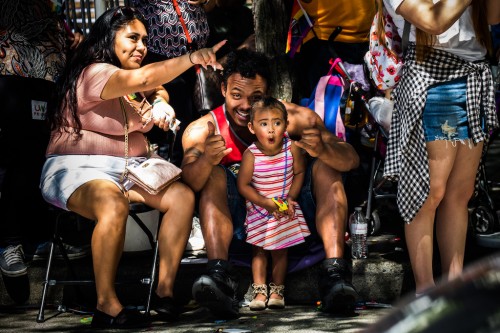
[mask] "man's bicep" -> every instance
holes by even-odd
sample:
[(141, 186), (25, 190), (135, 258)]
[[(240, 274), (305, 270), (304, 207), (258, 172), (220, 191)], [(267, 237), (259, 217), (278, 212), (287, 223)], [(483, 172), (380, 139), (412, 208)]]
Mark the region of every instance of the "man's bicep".
[(205, 141), (207, 137), (207, 131), (206, 126), (204, 126), (197, 121), (190, 124), (186, 129), (183, 134), (182, 139), (182, 148), (185, 153), (195, 147), (202, 152), (204, 151), (204, 147)]
[(193, 146), (188, 148), (184, 151), (184, 155), (182, 164), (183, 166), (191, 163), (197, 160), (203, 153), (199, 148), (200, 147)]

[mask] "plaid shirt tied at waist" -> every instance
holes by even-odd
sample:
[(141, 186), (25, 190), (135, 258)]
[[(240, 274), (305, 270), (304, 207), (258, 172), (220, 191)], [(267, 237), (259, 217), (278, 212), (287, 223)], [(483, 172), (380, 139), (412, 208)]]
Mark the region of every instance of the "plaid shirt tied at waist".
[[(426, 57), (424, 62), (416, 62), (415, 43), (410, 43), (406, 57), (402, 79), (394, 90), (395, 104), (392, 120), (384, 171), (384, 177), (398, 182), (397, 202), (401, 216), (405, 222), (410, 223), (414, 218), (424, 203), (429, 193), (430, 183), (428, 159), (422, 122), (422, 117), (429, 86), (467, 76), (467, 87), (466, 106), (470, 132), (474, 143), (485, 141), (485, 147), (490, 130), (499, 126), (495, 106), (492, 74), (487, 61), (475, 62), (469, 62), (448, 52), (436, 49)], [(483, 113), (479, 112), (483, 106)]]

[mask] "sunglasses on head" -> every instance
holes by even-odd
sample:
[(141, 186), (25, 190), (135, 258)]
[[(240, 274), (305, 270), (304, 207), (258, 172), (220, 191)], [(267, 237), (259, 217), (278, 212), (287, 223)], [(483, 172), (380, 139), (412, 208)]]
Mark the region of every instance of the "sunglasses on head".
[(134, 17), (132, 16), (136, 15), (140, 13), (135, 9), (133, 7), (125, 6), (118, 6), (113, 13), (112, 20), (117, 18), (121, 16), (130, 17)]

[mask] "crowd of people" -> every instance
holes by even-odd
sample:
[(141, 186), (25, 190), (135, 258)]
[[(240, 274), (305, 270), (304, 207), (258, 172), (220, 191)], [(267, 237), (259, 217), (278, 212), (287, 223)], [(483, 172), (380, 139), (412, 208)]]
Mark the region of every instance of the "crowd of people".
[[(80, 34), (73, 35), (72, 53), (63, 48), (56, 51), (69, 56), (47, 78), (55, 95), (46, 114), (51, 131), (44, 148), (45, 158), (38, 172), (41, 195), (47, 203), (95, 221), (91, 244), (97, 301), (92, 322), (93, 328), (118, 328), (145, 327), (149, 319), (136, 308), (122, 305), (115, 290), (115, 276), (124, 245), (129, 203), (140, 202), (160, 211), (158, 282), (152, 296), (152, 307), (163, 321), (175, 321), (180, 314), (174, 299), (175, 280), (191, 229), (194, 212), (199, 216), (208, 261), (205, 274), (197, 277), (192, 286), (192, 298), (222, 320), (239, 317), (238, 283), (230, 257), (235, 245), (251, 254), (253, 298), (249, 308), (255, 310), (285, 307), (285, 284), (289, 257), (296, 249), (321, 244), (318, 283), (322, 312), (352, 315), (359, 296), (351, 281), (349, 256), (345, 252), (346, 219), (349, 209), (343, 174), (358, 168), (361, 159), (353, 146), (329, 131), (315, 110), (272, 97), (271, 58), (253, 49), (233, 44), (221, 60), (218, 51), (226, 45), (225, 39), (206, 46), (209, 33), (206, 12), (227, 2), (219, 0), (132, 1), (132, 5), (108, 9), (97, 18), (82, 42)], [(434, 229), (441, 256), (442, 275), (451, 280), (463, 272), (468, 202), (473, 192), (477, 168), (490, 131), (498, 127), (491, 70), (486, 58), (493, 53), (488, 26), (500, 23), (500, 3), (495, 0), (440, 0), (384, 0), (384, 5), (402, 34), (405, 19), (412, 24), (403, 76), (393, 92), (395, 103), (384, 176), (398, 180), (398, 208), (405, 225), (406, 241), (418, 295), (434, 286), (433, 257)], [(368, 46), (368, 33), (376, 7), (371, 3), (318, 1), (317, 7), (308, 0), (298, 0), (315, 23), (296, 60), (301, 70), (301, 94), (307, 97), (329, 60), (327, 39), (337, 26), (346, 25), (335, 46), (352, 65), (353, 75), (360, 75), (358, 66)], [(159, 138), (160, 149), (169, 130), (180, 130), (178, 154), (169, 157), (182, 168), (182, 177), (155, 194), (128, 178), (126, 168), (142, 164), (152, 153), (149, 139)], [(197, 65), (220, 73), (221, 105), (200, 117), (192, 108), (193, 70)], [(0, 255), (2, 273), (22, 262), (22, 246), (9, 244)], [(2, 212), (13, 199), (8, 188), (10, 163), (5, 165), (0, 174)], [(0, 81), (19, 74), (13, 56), (2, 61)], [(3, 16), (0, 29), (13, 26)], [(180, 128), (170, 128), (177, 117), (182, 119)], [(41, 10), (51, 13), (51, 8), (40, 6)], [(154, 138), (147, 134), (155, 128)], [(18, 270), (24, 275), (26, 266)]]

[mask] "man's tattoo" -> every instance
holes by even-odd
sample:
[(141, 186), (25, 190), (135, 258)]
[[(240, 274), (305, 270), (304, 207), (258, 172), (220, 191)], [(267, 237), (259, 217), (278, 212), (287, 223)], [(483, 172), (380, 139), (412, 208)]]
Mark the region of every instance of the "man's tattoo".
[(200, 157), (202, 154), (202, 152), (198, 149), (196, 147), (192, 147), (187, 149), (186, 150), (184, 154), (187, 155), (191, 155), (196, 157)]

